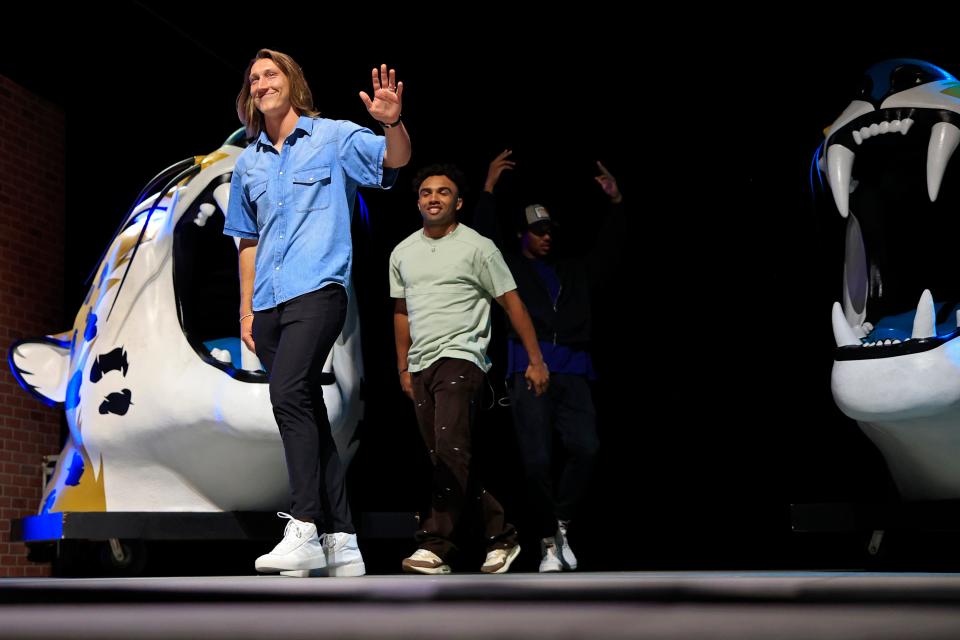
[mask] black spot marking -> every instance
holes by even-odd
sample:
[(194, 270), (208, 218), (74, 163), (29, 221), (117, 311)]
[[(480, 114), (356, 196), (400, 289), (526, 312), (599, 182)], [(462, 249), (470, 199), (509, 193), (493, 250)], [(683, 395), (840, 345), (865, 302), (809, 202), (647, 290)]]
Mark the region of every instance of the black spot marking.
[(90, 371), (90, 381), (94, 383), (98, 382), (107, 373), (114, 371), (121, 371), (125, 378), (129, 365), (127, 358), (127, 354), (121, 346), (109, 352), (97, 357)]
[(126, 414), (131, 404), (132, 392), (128, 389), (124, 389), (120, 392), (109, 393), (99, 407), (99, 413), (103, 415), (110, 413), (122, 416)]

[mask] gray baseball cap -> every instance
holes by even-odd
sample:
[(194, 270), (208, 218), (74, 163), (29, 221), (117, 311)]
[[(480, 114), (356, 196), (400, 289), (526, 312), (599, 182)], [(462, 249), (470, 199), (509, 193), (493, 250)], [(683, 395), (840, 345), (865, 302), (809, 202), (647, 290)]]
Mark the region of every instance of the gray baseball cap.
[(552, 219), (546, 207), (540, 204), (532, 204), (525, 207), (524, 212), (524, 216), (525, 226), (529, 226), (538, 222), (545, 221), (557, 226), (556, 220)]

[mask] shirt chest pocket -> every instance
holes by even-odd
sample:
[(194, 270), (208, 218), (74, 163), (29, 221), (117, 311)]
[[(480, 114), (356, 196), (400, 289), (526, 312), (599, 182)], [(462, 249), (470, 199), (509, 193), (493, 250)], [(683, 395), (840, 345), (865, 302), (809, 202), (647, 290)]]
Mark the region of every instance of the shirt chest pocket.
[(296, 171), (293, 176), (293, 186), (295, 207), (298, 212), (307, 212), (327, 208), (330, 203), (331, 169), (329, 165), (323, 165)]
[(247, 185), (247, 196), (250, 203), (256, 212), (257, 218), (257, 223), (258, 230), (262, 229), (263, 223), (263, 218), (264, 210), (267, 205), (267, 197), (265, 196), (267, 189), (267, 181), (263, 180), (258, 182)]

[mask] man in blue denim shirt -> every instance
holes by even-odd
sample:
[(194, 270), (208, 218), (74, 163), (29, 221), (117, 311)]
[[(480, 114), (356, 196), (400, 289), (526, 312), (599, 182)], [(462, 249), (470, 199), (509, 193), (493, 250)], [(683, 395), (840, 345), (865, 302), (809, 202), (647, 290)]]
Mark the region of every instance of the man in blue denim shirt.
[[(260, 358), (270, 377), (270, 397), (284, 446), (291, 488), (291, 514), (281, 542), (269, 553), (256, 560), (257, 571), (306, 576), (311, 570), (332, 575), (363, 575), (365, 571), (347, 501), (343, 468), (331, 432), (319, 379), (323, 365), (344, 324), (352, 254), (350, 223), (357, 187), (392, 187), (398, 169), (410, 160), (410, 140), (400, 118), (403, 86), (385, 64), (372, 72), (374, 99), (362, 91), (360, 96), (372, 117), (385, 129), (383, 138), (353, 123), (319, 118), (300, 66), (288, 55), (262, 48), (248, 66), (237, 104), (238, 114), (252, 141), (235, 163), (224, 233), (239, 238), (239, 265), (241, 285), (241, 340)], [(317, 528), (323, 528), (322, 543)]]

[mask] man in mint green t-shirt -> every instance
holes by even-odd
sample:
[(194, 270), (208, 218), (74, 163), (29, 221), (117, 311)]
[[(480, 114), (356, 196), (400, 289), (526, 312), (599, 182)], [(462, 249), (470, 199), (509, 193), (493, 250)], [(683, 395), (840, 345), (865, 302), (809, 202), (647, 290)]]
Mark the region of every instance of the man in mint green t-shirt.
[(433, 574), (449, 573), (448, 557), (456, 550), (456, 541), (462, 534), (459, 526), (469, 506), (477, 505), (482, 512), (488, 552), (481, 571), (485, 573), (505, 573), (520, 551), (515, 528), (505, 520), (501, 504), (474, 479), (471, 470), (471, 431), (476, 402), (491, 364), (485, 353), (490, 340), (490, 299), (495, 299), (503, 308), (526, 349), (530, 364), (525, 373), (528, 386), (538, 395), (545, 391), (549, 378), (530, 318), (516, 291), (516, 286), (503, 257), (493, 242), (457, 221), (456, 215), (463, 203), (461, 195), (462, 174), (451, 165), (434, 165), (421, 170), (414, 181), (424, 226), (397, 245), (390, 257), (390, 296), (396, 299), (394, 317), (398, 369), (402, 389), (414, 402), (417, 419), (433, 465), (431, 512), (416, 535), (420, 548), (402, 563), (404, 571)]

